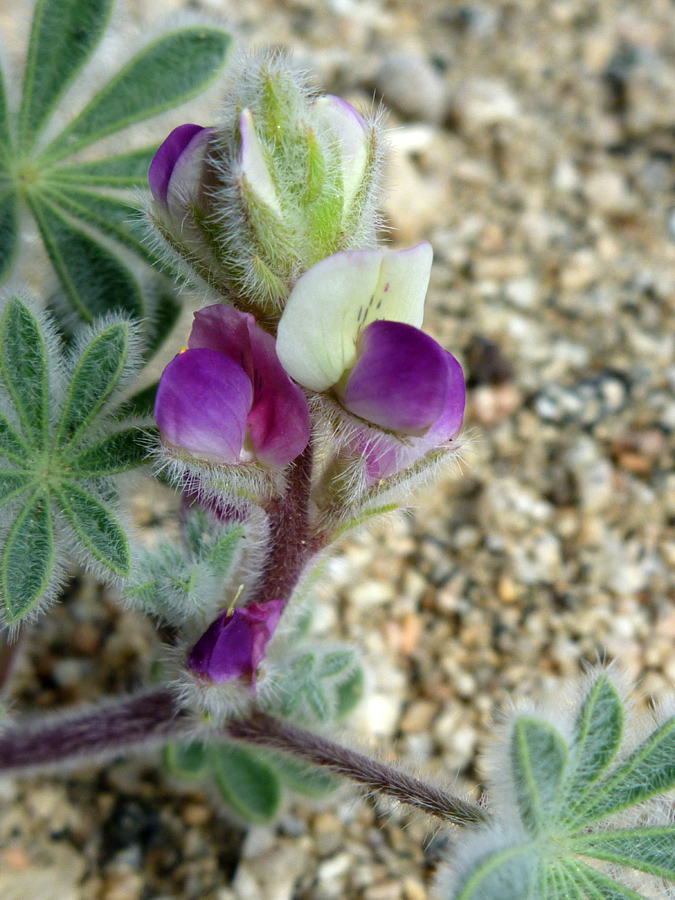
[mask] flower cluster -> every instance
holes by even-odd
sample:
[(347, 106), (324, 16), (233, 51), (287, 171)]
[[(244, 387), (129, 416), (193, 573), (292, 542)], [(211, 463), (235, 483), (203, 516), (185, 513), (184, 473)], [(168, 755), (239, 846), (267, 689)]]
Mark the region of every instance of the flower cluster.
[[(433, 252), (427, 242), (401, 251), (369, 245), (375, 219), (371, 210), (368, 229), (364, 224), (365, 200), (372, 188), (375, 129), (347, 102), (334, 97), (308, 97), (276, 68), (258, 67), (243, 85), (236, 128), (205, 128), (191, 124), (176, 128), (161, 146), (149, 170), (154, 219), (197, 272), (204, 265), (223, 275), (224, 302), (197, 311), (186, 348), (167, 365), (157, 391), (155, 412), (164, 454), (190, 467), (215, 466), (235, 479), (238, 470), (274, 473), (282, 497), (285, 475), (313, 440), (323, 448), (312, 470), (317, 521), (356, 519), (368, 491), (404, 479), (413, 466), (424, 466), (455, 447), (464, 411), (464, 380), (459, 362), (421, 329)], [(244, 676), (252, 680), (287, 598), (269, 598), (218, 617), (188, 657), (191, 668), (200, 678), (218, 682)], [(251, 241), (235, 265), (218, 240), (205, 241), (205, 222), (224, 222), (244, 204)], [(249, 278), (254, 257), (276, 284), (275, 291), (260, 291), (260, 280)], [(340, 475), (358, 469), (358, 488), (348, 498), (339, 488)], [(249, 484), (246, 499), (265, 508), (266, 502)], [(230, 178), (230, 193), (223, 193), (224, 171)], [(213, 213), (220, 203), (220, 221)]]

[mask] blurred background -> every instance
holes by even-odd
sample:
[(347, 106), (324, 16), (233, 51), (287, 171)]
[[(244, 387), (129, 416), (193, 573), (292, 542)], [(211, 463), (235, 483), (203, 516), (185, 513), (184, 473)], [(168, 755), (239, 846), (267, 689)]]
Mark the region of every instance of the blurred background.
[[(101, 67), (112, 66), (129, 43), (162, 24), (199, 14), (231, 28), (239, 46), (281, 45), (315, 74), (316, 85), (365, 109), (381, 102), (389, 109), (390, 172), (383, 204), (388, 234), (398, 247), (429, 239), (436, 253), (425, 326), (462, 363), (470, 386), (463, 461), (420, 495), (411, 513), (384, 521), (346, 542), (327, 564), (315, 625), (317, 633), (340, 634), (360, 644), (369, 673), (369, 693), (351, 725), (360, 747), (376, 749), (472, 789), (482, 778), (479, 754), (496, 712), (509, 700), (552, 690), (597, 660), (618, 661), (637, 682), (641, 703), (659, 702), (675, 684), (675, 471), (675, 6), (668, 0), (513, 0), (462, 3), (445, 0), (131, 0), (121, 6)], [(230, 821), (206, 787), (167, 779), (158, 755), (0, 786), (0, 896), (5, 900), (375, 900), (425, 900), (435, 865), (453, 837), (417, 816), (343, 792), (322, 803), (290, 800), (277, 824), (245, 831)], [(152, 625), (118, 607), (113, 595), (75, 572), (69, 598), (36, 626), (15, 680), (16, 708), (54, 708), (146, 684), (158, 649)], [(175, 529), (175, 498), (155, 485), (134, 491), (134, 518), (148, 541)], [(20, 61), (30, 15), (18, 0), (0, 0), (0, 26), (9, 57)], [(208, 124), (217, 109), (217, 88), (156, 132), (159, 139), (181, 120)]]

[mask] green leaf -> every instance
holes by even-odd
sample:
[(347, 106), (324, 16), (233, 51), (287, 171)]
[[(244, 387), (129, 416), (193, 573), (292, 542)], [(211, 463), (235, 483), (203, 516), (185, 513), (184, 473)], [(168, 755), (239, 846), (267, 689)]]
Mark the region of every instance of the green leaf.
[(130, 249), (147, 263), (158, 264), (163, 261), (162, 255), (153, 251), (145, 241), (146, 227), (139, 207), (121, 199), (66, 185), (59, 189), (51, 187), (46, 189), (42, 196), (49, 198), (55, 208), (64, 211), (88, 225), (92, 225)]
[(18, 433), (4, 415), (0, 412), (0, 455), (17, 464), (23, 467), (30, 464), (30, 459), (31, 451)]
[(34, 481), (34, 476), (28, 473), (22, 473), (15, 470), (0, 470), (0, 505), (3, 505), (30, 487)]
[(142, 465), (146, 460), (148, 453), (148, 441), (147, 432), (140, 428), (134, 427), (110, 435), (99, 443), (87, 448), (68, 460), (67, 464), (74, 477), (98, 476), (115, 474)]
[(355, 657), (354, 653), (350, 649), (331, 652), (320, 658), (317, 675), (320, 679), (332, 678), (354, 665)]
[(573, 836), (570, 840), (570, 849), (575, 853), (601, 860), (612, 862), (675, 881), (675, 826), (653, 827), (643, 826), (638, 828), (604, 831)]
[(7, 101), (7, 96), (4, 75), (1, 65), (0, 67), (0, 151), (0, 172), (2, 172), (10, 158), (10, 153), (12, 142)]
[(124, 532), (114, 517), (102, 503), (90, 494), (71, 484), (64, 483), (54, 492), (78, 539), (91, 555), (113, 573), (125, 577), (129, 575), (131, 566), (129, 547)]
[(114, 391), (124, 370), (128, 355), (129, 323), (120, 322), (110, 325), (94, 337), (84, 348), (75, 366), (56, 435), (56, 445), (63, 445), (73, 441), (84, 431), (98, 413)]
[[(145, 337), (144, 360), (149, 360), (154, 355), (164, 342), (177, 322), (181, 312), (182, 306), (174, 285), (162, 280), (162, 286), (149, 298), (147, 318), (144, 323), (145, 329)], [(164, 270), (167, 274), (170, 273), (170, 267), (165, 265)]]
[(46, 349), (38, 321), (28, 307), (20, 298), (15, 296), (9, 299), (0, 320), (0, 371), (17, 411), (24, 432), (39, 447), (46, 446), (48, 426), (48, 382)]
[(585, 789), (590, 789), (614, 758), (620, 746), (623, 734), (624, 716), (621, 699), (612, 682), (605, 674), (601, 674), (593, 683), (580, 708), (575, 727), (573, 758), (573, 773), (569, 780), (567, 789), (571, 800), (577, 800)]
[(158, 148), (156, 145), (151, 147), (146, 147), (123, 154), (112, 156), (105, 159), (65, 166), (50, 170), (43, 175), (50, 184), (75, 185), (82, 187), (139, 188), (148, 189), (148, 173), (150, 164)]
[(25, 146), (31, 146), (35, 138), (51, 114), (58, 100), (91, 55), (106, 28), (112, 8), (112, 0), (39, 0), (34, 14), (25, 73), (19, 124), (20, 143)]
[(324, 771), (320, 768), (303, 763), (291, 757), (280, 754), (265, 753), (265, 759), (274, 769), (279, 776), (284, 786), (290, 790), (301, 795), (314, 798), (322, 797), (338, 788), (339, 784), (338, 779)]
[(214, 572), (221, 577), (225, 577), (231, 567), (241, 539), (244, 533), (243, 527), (236, 527), (224, 532), (213, 545), (209, 551), (206, 558)]
[(322, 723), (328, 722), (331, 718), (331, 707), (327, 697), (321, 686), (312, 681), (307, 681), (304, 686), (303, 693), (306, 699), (308, 709), (315, 719)]
[(27, 195), (27, 201), (37, 223), (48, 254), (67, 298), (74, 311), (86, 322), (112, 311), (117, 310), (134, 317), (142, 317), (144, 309), (143, 299), (138, 284), (129, 269), (106, 247), (67, 220), (44, 196)]
[(513, 731), (511, 746), (511, 762), (521, 821), (531, 833), (537, 834), (551, 822), (556, 813), (560, 785), (567, 765), (568, 755), (566, 744), (556, 729), (546, 722), (525, 716), (517, 718)]
[(347, 680), (341, 683), (337, 689), (337, 706), (335, 716), (338, 719), (343, 718), (351, 713), (356, 707), (362, 699), (364, 691), (364, 675), (362, 667), (357, 667)]
[(575, 823), (586, 825), (675, 788), (675, 716), (658, 728), (621, 764), (613, 768), (596, 786), (588, 802), (575, 810)]
[(591, 900), (647, 900), (644, 895), (639, 894), (609, 878), (600, 872), (578, 861), (567, 864), (568, 871), (577, 884), (583, 884), (586, 891), (586, 896)]
[(537, 887), (536, 871), (538, 859), (536, 854), (519, 847), (506, 849), (488, 854), (477, 862), (462, 880), (452, 900), (517, 900), (544, 900), (535, 894)]
[(547, 867), (546, 873), (548, 878), (542, 888), (542, 897), (546, 900), (587, 900), (588, 896), (581, 885), (569, 874), (563, 866), (550, 863)]
[(209, 753), (218, 789), (226, 803), (239, 815), (246, 820), (261, 823), (271, 821), (278, 811), (281, 799), (281, 784), (275, 771), (259, 755), (248, 749), (231, 744), (209, 746)]
[(69, 124), (45, 151), (43, 160), (55, 161), (138, 121), (144, 120), (184, 102), (197, 94), (211, 81), (224, 62), (230, 39), (226, 33), (216, 28), (204, 27), (192, 27), (171, 33), (150, 44), (128, 63), (92, 100), (77, 118)]
[[(5, 185), (2, 181), (2, 175), (0, 171), (0, 282), (6, 277), (10, 270), (14, 261), (18, 245), (19, 233), (19, 198), (13, 187)], [(0, 153), (3, 152), (0, 144)]]
[(27, 615), (43, 595), (48, 585), (54, 562), (54, 548), (52, 519), (48, 497), (38, 489), (32, 494), (12, 525), (6, 538), (0, 561), (0, 588), (6, 623), (14, 624)]
[(208, 768), (208, 759), (205, 745), (199, 741), (187, 742), (173, 742), (166, 744), (163, 750), (163, 759), (165, 767), (170, 771), (185, 777), (196, 778), (203, 776)]

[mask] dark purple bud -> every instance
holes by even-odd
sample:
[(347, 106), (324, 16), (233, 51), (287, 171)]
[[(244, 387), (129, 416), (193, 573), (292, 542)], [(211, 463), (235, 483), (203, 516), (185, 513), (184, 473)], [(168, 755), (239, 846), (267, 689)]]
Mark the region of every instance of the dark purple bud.
[(221, 463), (239, 463), (246, 430), (246, 420), (250, 410), (253, 394), (251, 382), (245, 371), (229, 357), (208, 348), (183, 351), (168, 364), (161, 376), (155, 401), (154, 414), (162, 439), (166, 443), (204, 458)]
[(336, 389), (345, 408), (353, 414), (385, 429), (405, 434), (421, 434), (437, 421), (444, 408), (448, 387), (448, 376), (444, 350), (433, 338), (411, 325), (392, 321), (374, 321), (361, 333), (357, 346), (357, 361), (350, 373), (342, 390)]
[(219, 684), (235, 679), (249, 680), (254, 686), (256, 672), (265, 655), (267, 645), (277, 626), (284, 604), (280, 599), (261, 603), (254, 603), (249, 606), (223, 612), (209, 627), (195, 645), (188, 657), (188, 666), (193, 673), (202, 679)]
[(154, 199), (163, 208), (167, 208), (167, 196), (169, 184), (177, 162), (188, 147), (195, 135), (205, 130), (202, 126), (194, 124), (184, 124), (174, 129), (160, 146), (151, 163), (148, 174), (149, 186)]

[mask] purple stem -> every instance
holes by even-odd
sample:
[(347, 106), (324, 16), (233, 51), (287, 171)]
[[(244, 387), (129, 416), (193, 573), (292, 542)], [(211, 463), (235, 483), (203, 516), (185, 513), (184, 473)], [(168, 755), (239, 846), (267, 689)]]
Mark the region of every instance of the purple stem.
[(140, 745), (152, 745), (185, 736), (195, 729), (193, 723), (177, 705), (171, 692), (164, 688), (87, 708), (83, 711), (62, 715), (23, 725), (12, 725), (0, 733), (0, 772), (11, 773), (38, 768), (42, 770), (96, 756), (110, 756)]

